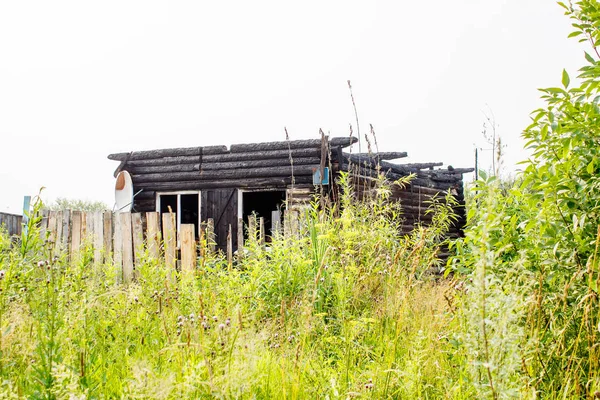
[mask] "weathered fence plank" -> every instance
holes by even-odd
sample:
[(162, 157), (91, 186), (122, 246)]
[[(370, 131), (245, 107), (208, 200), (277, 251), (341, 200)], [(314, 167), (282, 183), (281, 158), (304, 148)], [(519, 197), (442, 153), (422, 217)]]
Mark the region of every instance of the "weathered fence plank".
[(109, 211), (105, 211), (103, 215), (103, 228), (104, 238), (103, 243), (104, 249), (104, 253), (105, 261), (109, 259), (113, 248), (112, 243), (113, 245), (113, 213)]
[(181, 224), (180, 229), (181, 257), (181, 270), (186, 272), (190, 272), (194, 271), (196, 262), (196, 254), (195, 231), (195, 226), (192, 224)]
[(120, 227), (122, 234), (122, 244), (123, 248), (122, 253), (123, 266), (122, 270), (123, 280), (126, 283), (131, 282), (133, 278), (134, 266), (133, 243), (132, 224), (132, 213), (119, 213), (120, 221)]
[(176, 243), (176, 232), (175, 213), (165, 213), (162, 215), (163, 229), (164, 245), (165, 259), (165, 263), (168, 269), (176, 269), (177, 254)]
[(146, 212), (147, 234), (147, 242), (148, 252), (150, 256), (155, 258), (159, 258), (160, 254), (160, 234), (159, 213), (155, 212)]
[[(80, 249), (81, 245), (82, 235), (82, 230), (83, 218), (82, 220), (83, 213), (80, 211), (72, 211), (72, 222), (71, 243), (70, 254), (72, 260), (76, 260), (79, 254)], [(52, 218), (52, 212), (51, 215)]]
[(144, 245), (143, 224), (140, 212), (131, 214), (132, 222), (133, 243), (134, 253), (134, 259), (136, 264), (142, 260), (144, 253)]

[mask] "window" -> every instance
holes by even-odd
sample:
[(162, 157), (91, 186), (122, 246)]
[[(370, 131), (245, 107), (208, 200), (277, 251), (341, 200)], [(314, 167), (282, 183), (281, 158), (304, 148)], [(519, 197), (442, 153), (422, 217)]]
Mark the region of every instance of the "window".
[(195, 224), (196, 239), (199, 237), (200, 217), (200, 192), (196, 191), (186, 191), (184, 192), (173, 192), (157, 193), (156, 205), (157, 211), (161, 214), (171, 212), (176, 213), (177, 230), (179, 231), (181, 224)]
[(286, 192), (281, 190), (272, 190), (270, 191), (239, 191), (238, 198), (238, 216), (243, 218), (245, 224), (248, 224), (248, 216), (255, 212), (257, 218), (264, 217), (264, 222), (266, 239), (268, 242), (275, 231), (281, 229), (282, 225), (283, 214), (286, 198)]

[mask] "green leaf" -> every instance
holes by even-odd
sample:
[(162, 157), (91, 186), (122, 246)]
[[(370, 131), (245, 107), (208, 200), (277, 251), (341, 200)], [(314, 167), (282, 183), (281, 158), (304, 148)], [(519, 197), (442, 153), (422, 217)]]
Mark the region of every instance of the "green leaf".
[(586, 60), (590, 62), (591, 63), (595, 63), (595, 60), (589, 53), (585, 52), (585, 56)]
[(582, 34), (584, 32), (580, 31), (575, 31), (571, 33), (568, 36), (568, 38), (570, 38), (578, 36)]
[(562, 83), (565, 88), (568, 88), (570, 81), (569, 75), (568, 74), (565, 69), (563, 69), (562, 78)]

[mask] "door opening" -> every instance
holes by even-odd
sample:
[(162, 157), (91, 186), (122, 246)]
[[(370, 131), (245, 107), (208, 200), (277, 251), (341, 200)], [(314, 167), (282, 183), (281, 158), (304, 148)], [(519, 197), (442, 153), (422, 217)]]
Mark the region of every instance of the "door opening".
[[(240, 209), (242, 212), (242, 216), (246, 225), (248, 224), (248, 216), (255, 212), (257, 218), (263, 217), (264, 221), (266, 241), (270, 241), (275, 231), (281, 229), (286, 198), (286, 191), (254, 191), (242, 192), (242, 205)], [(244, 236), (247, 238), (247, 231)]]

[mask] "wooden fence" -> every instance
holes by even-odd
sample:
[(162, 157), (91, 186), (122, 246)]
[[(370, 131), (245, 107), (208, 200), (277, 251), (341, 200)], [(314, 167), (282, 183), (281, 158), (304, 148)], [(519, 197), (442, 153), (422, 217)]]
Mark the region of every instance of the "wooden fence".
[(4, 226), (10, 236), (17, 235), (21, 235), (22, 223), (22, 216), (13, 214), (4, 213), (0, 213), (0, 227)]
[[(84, 248), (92, 249), (94, 263), (112, 262), (122, 270), (122, 278), (126, 283), (134, 278), (136, 264), (145, 258), (147, 253), (150, 257), (163, 260), (168, 267), (185, 271), (192, 271), (196, 269), (198, 256), (204, 256), (206, 252), (215, 252), (214, 220), (210, 219), (201, 224), (200, 237), (196, 237), (196, 228), (194, 224), (181, 224), (177, 232), (176, 214), (151, 212), (143, 213), (84, 212), (76, 211), (46, 211), (42, 213), (41, 231), (42, 237), (47, 240), (51, 249), (56, 252), (66, 252), (71, 260), (77, 260)], [(248, 239), (265, 244), (264, 218), (255, 219), (251, 217), (249, 221), (248, 232), (256, 232)], [(290, 213), (290, 222), (285, 230), (287, 235), (298, 231), (298, 213)], [(229, 224), (226, 253), (229, 265), (233, 264), (232, 230)], [(244, 221), (238, 219), (238, 243), (244, 244)], [(238, 257), (243, 257), (243, 246), (238, 246)]]

